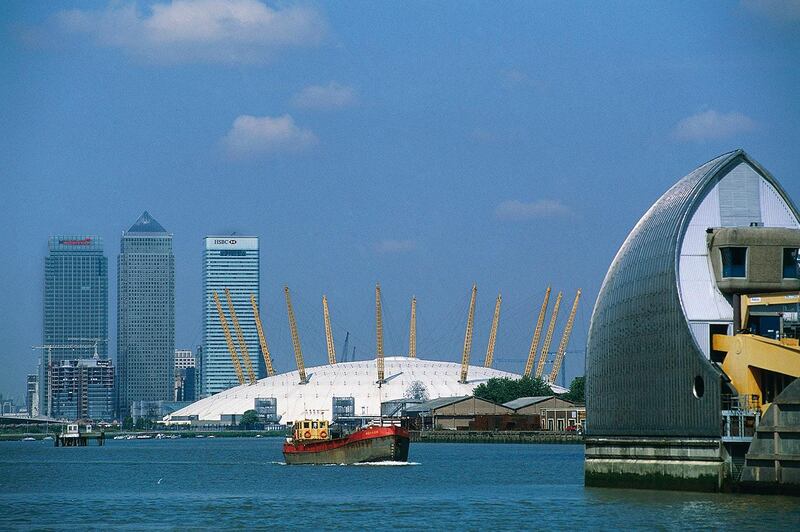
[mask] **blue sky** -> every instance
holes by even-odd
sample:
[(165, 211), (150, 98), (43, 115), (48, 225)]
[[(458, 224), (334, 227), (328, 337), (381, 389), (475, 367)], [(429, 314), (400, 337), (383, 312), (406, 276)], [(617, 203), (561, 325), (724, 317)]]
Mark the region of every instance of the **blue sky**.
[(471, 282), (479, 286), (473, 359), (483, 360), (495, 296), (501, 290), (504, 299), (495, 366), (521, 372), (545, 286), (565, 290), (565, 309), (579, 286), (585, 291), (566, 363), (567, 379), (583, 372), (583, 349), (594, 299), (613, 255), (638, 218), (677, 178), (719, 154), (741, 146), (772, 172), (796, 201), (800, 198), (800, 67), (800, 2), (780, 1), (639, 3), (433, 2), (261, 3), (255, 0), (193, 2), (0, 2), (0, 183), (0, 219), (6, 231), (0, 270), (4, 282), (0, 318), (0, 393), (23, 395), (25, 374), (36, 369), (36, 355), (29, 347), (41, 342), (43, 263), (49, 234), (86, 233), (104, 237), (110, 268), (110, 344), (115, 350), (116, 266), (120, 234), (146, 209), (175, 236), (177, 347), (192, 347), (201, 341), (201, 237), (233, 231), (262, 238), (262, 312), (279, 371), (293, 366), (281, 286), (292, 288), (308, 364), (326, 360), (320, 298), (328, 294), (338, 346), (349, 330), (361, 358), (374, 351), (373, 284), (382, 283), (389, 353), (405, 353), (410, 297), (419, 298), (418, 350), (422, 357), (459, 361)]

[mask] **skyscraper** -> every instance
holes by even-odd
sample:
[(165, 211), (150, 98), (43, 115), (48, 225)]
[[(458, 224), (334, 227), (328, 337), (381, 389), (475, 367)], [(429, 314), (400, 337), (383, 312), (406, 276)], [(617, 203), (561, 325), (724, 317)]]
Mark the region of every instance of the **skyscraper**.
[[(50, 370), (59, 365), (62, 361), (92, 358), (96, 349), (99, 359), (107, 359), (108, 351), (107, 337), (108, 333), (108, 270), (107, 259), (104, 255), (102, 240), (93, 236), (51, 236), (48, 243), (49, 253), (45, 259), (44, 305), (43, 326), (43, 343), (54, 347), (43, 349), (40, 367), (39, 392), (40, 412), (57, 416), (62, 415), (57, 411), (48, 412), (48, 403), (53, 407), (49, 386), (51, 377)], [(66, 348), (67, 345), (82, 345), (87, 347)]]
[[(266, 374), (250, 298), (254, 295), (257, 306), (260, 301), (260, 262), (258, 237), (233, 235), (235, 236), (209, 236), (205, 238), (203, 273), (204, 304), (203, 311), (204, 342), (202, 356), (202, 394), (213, 394), (239, 384), (227, 346), (214, 298), (214, 292), (218, 295), (231, 329), (231, 333), (238, 350), (238, 345), (226, 299), (225, 288), (229, 290), (233, 304), (246, 344), (255, 374), (260, 377)], [(247, 375), (247, 371), (242, 361), (243, 372)]]
[(142, 401), (173, 400), (175, 332), (175, 288), (174, 257), (172, 251), (172, 236), (145, 211), (122, 237), (120, 254), (118, 258), (118, 319), (117, 352), (118, 380), (118, 417), (123, 418), (129, 414), (131, 401)]

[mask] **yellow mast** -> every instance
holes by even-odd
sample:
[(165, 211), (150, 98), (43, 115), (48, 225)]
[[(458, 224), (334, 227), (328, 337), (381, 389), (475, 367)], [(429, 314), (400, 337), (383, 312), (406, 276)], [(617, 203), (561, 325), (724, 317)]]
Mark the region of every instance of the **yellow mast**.
[(322, 300), (325, 332), (328, 357), (328, 361), (330, 365), (336, 364), (336, 358), (335, 347), (332, 334), (328, 304), (326, 296), (324, 294)]
[(461, 374), (459, 382), (463, 384), (467, 383), (468, 370), (473, 336), (474, 315), (477, 289), (477, 285), (473, 283), (467, 325), (465, 335), (464, 346), (462, 356)]
[(554, 330), (556, 323), (563, 292), (559, 292), (556, 299), (545, 339), (542, 348), (538, 362), (535, 377), (539, 378), (542, 375), (546, 360), (548, 351), (551, 343)]
[(382, 317), (381, 298), (380, 285), (376, 284), (375, 292), (376, 314), (376, 344), (378, 383), (381, 384), (385, 381), (384, 369), (383, 334)]
[(409, 341), (409, 349), (408, 358), (416, 358), (417, 351), (416, 346), (416, 296), (412, 297), (411, 308), (410, 326)]
[(245, 380), (235, 347), (230, 332), (218, 294), (215, 291), (213, 294), (221, 325), (226, 339), (227, 345), (235, 371), (240, 385), (245, 384)]
[(556, 379), (563, 361), (573, 325), (578, 305), (579, 299), (581, 295), (581, 289), (578, 289), (573, 304), (567, 323), (563, 332), (554, 363), (548, 379), (550, 383), (555, 383), (555, 379)]
[(299, 374), (300, 378), (300, 384), (307, 384), (308, 380), (306, 375), (301, 347), (294, 313), (288, 286), (284, 286), (285, 300), (286, 299), (288, 319), (290, 327), (292, 342)]
[(536, 352), (540, 338), (546, 314), (551, 289), (548, 285), (538, 317), (537, 322), (524, 372), (524, 376), (530, 376), (536, 356)]
[(227, 303), (230, 313), (232, 322), (236, 333), (239, 346), (245, 365), (246, 370), (251, 384), (254, 384), (257, 380), (254, 372), (244, 336), (240, 327), (230, 293), (229, 289), (225, 287), (225, 292)]
[(488, 368), (492, 366), (494, 349), (495, 349), (497, 331), (498, 329), (502, 298), (501, 294), (498, 294), (497, 298), (490, 332), (489, 343), (488, 343), (484, 366)]
[(254, 319), (259, 337), (262, 353), (265, 363), (267, 374), (269, 376), (275, 375), (272, 363), (271, 356), (260, 318), (255, 296), (251, 293), (250, 300), (254, 315)]

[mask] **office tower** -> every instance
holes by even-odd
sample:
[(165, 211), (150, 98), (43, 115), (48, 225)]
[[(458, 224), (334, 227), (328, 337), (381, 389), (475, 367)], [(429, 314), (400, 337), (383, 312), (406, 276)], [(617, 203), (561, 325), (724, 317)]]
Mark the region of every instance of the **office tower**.
[[(226, 298), (225, 289), (229, 290), (256, 377), (263, 377), (265, 370), (250, 297), (254, 295), (257, 306), (259, 304), (260, 266), (258, 237), (233, 235), (229, 236), (209, 236), (205, 238), (203, 269), (203, 289), (204, 293), (203, 324), (204, 336), (202, 366), (202, 394), (214, 394), (238, 384), (237, 378), (221, 325), (213, 293), (218, 295), (231, 329), (231, 333), (238, 350), (238, 344)], [(242, 360), (242, 369), (247, 377), (247, 370)]]
[(52, 397), (54, 416), (74, 420), (78, 419), (83, 420), (110, 421), (114, 419), (114, 367), (109, 359), (92, 358), (93, 359), (63, 360), (53, 367), (52, 392)]
[(38, 374), (28, 374), (26, 378), (26, 408), (29, 417), (37, 417), (39, 414), (39, 383)]
[(145, 401), (172, 400), (174, 381), (175, 319), (175, 288), (174, 257), (172, 251), (172, 235), (145, 211), (121, 238), (121, 250), (118, 260), (118, 328), (117, 341), (118, 399), (118, 417), (123, 418), (129, 415), (131, 401)]
[(96, 351), (99, 358), (106, 359), (108, 355), (108, 264), (103, 252), (103, 241), (98, 237), (81, 235), (51, 236), (48, 243), (49, 252), (45, 259), (44, 305), (43, 322), (43, 343), (46, 347), (42, 351), (39, 379), (40, 413), (63, 417), (59, 411), (52, 411), (52, 399), (49, 389), (51, 379), (50, 370), (66, 360), (74, 360), (93, 357)]
[(196, 398), (196, 374), (197, 370), (195, 357), (190, 349), (175, 349), (175, 364), (174, 368), (175, 374), (174, 401), (194, 401)]

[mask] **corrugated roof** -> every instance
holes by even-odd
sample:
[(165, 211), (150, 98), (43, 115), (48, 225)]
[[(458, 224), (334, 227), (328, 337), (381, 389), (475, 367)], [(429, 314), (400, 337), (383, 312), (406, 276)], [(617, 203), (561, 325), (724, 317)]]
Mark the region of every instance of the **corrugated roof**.
[(427, 401), (416, 405), (410, 406), (406, 409), (406, 412), (427, 412), (439, 408), (460, 402), (471, 397), (472, 396), (456, 396), (452, 397), (443, 397)]
[(507, 402), (502, 405), (513, 410), (514, 410), (542, 402), (555, 396), (553, 394), (548, 396), (523, 397)]

